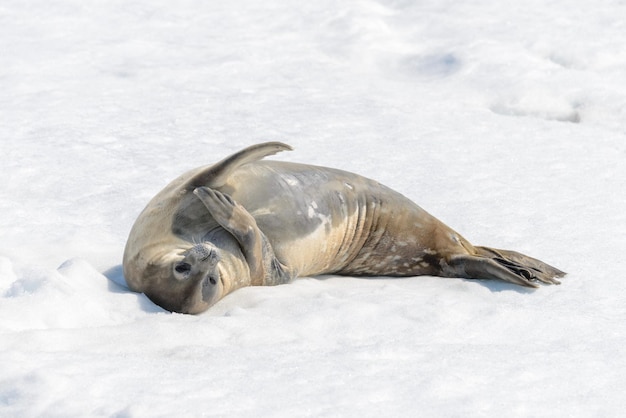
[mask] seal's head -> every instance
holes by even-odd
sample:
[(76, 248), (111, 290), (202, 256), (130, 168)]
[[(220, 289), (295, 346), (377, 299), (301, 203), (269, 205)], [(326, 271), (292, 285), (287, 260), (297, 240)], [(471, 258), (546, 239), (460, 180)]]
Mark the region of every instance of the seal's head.
[(131, 263), (125, 265), (125, 274), (127, 282), (131, 290), (145, 293), (153, 302), (167, 310), (174, 312), (195, 314), (206, 310), (226, 294), (224, 283), (220, 270), (220, 250), (210, 243), (204, 243), (194, 245), (187, 249), (167, 250), (146, 260), (139, 256)]

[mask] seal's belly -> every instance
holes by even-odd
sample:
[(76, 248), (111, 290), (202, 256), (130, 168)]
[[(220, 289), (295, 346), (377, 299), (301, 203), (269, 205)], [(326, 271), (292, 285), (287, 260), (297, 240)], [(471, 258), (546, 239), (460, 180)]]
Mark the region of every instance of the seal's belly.
[(279, 162), (261, 162), (246, 165), (233, 174), (221, 191), (228, 193), (254, 216), (258, 226), (268, 238), (278, 259), (299, 275), (312, 275), (330, 273), (372, 275), (402, 275), (431, 274), (431, 263), (428, 259), (429, 248), (424, 246), (425, 236), (432, 231), (434, 218), (404, 196), (370, 179), (339, 170)]

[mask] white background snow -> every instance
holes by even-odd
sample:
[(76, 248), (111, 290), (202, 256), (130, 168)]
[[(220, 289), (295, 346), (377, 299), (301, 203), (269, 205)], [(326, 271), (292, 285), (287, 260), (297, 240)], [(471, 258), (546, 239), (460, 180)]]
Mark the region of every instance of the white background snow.
[[(0, 9), (0, 416), (223, 416), (228, 417), (359, 416), (518, 416), (619, 416), (626, 410), (626, 317), (624, 259), (626, 248), (626, 4), (623, 0), (565, 1), (326, 0), (303, 2), (283, 0), (155, 1), (3, 0)], [(532, 291), (503, 283), (426, 277), (400, 279), (327, 277), (302, 278), (281, 287), (240, 289), (200, 316), (170, 314), (123, 287), (120, 265), (126, 237), (133, 221), (151, 197), (183, 171), (215, 161), (249, 144), (270, 140), (286, 141), (296, 149), (275, 158), (342, 168), (374, 178), (406, 195), (476, 244), (519, 250), (570, 272), (562, 284)]]

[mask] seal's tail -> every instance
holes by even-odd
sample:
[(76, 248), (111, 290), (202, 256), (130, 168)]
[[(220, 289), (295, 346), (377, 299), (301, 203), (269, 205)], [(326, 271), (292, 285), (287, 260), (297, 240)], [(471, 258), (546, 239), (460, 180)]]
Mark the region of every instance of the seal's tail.
[(524, 286), (538, 288), (537, 282), (548, 284), (561, 284), (557, 278), (564, 277), (566, 273), (539, 260), (514, 251), (503, 250), (486, 247), (475, 246), (476, 254), (456, 256), (451, 260), (452, 267), (467, 278), (486, 279), (498, 279)]

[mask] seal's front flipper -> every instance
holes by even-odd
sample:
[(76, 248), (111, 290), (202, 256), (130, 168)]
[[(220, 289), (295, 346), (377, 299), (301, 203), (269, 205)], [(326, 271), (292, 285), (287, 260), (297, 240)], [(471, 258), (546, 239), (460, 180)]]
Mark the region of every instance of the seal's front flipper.
[(256, 161), (280, 152), (294, 149), (290, 146), (280, 142), (266, 142), (248, 147), (230, 156), (211, 166), (204, 169), (189, 180), (189, 188), (193, 190), (197, 187), (204, 186), (209, 186), (215, 188), (222, 186), (233, 171), (242, 166), (251, 162)]
[(456, 275), (467, 278), (484, 279), (498, 279), (524, 286), (538, 288), (537, 282), (548, 284), (561, 284), (557, 277), (563, 277), (566, 273), (541, 261), (517, 252), (505, 250), (500, 250), (487, 247), (475, 247), (476, 254), (461, 255), (453, 256), (450, 262), (450, 266)]
[(207, 187), (199, 187), (194, 190), (194, 194), (201, 200), (216, 221), (238, 241), (248, 265), (253, 285), (279, 284), (288, 282), (290, 278), (285, 267), (276, 259), (272, 248), (267, 239), (258, 227), (255, 220), (247, 210), (228, 195)]
[(202, 201), (216, 221), (236, 238), (240, 238), (244, 235), (248, 234), (250, 230), (258, 229), (254, 218), (249, 214), (245, 208), (236, 202), (228, 195), (208, 187), (199, 187), (194, 190), (194, 194)]

